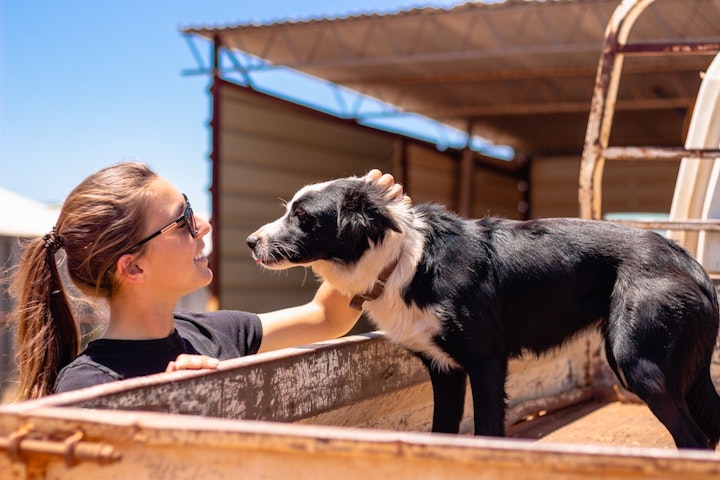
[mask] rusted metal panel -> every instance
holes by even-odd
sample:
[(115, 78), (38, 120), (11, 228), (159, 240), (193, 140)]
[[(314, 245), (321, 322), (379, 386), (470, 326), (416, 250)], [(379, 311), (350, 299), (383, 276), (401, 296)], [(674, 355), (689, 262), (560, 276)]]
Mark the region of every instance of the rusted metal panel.
[(223, 362), (217, 372), (206, 372), (202, 375), (173, 380), (162, 374), (149, 380), (146, 385), (127, 383), (127, 387), (110, 394), (94, 395), (86, 400), (72, 403), (85, 408), (137, 409), (218, 417), (291, 422), (318, 413), (342, 407), (401, 388), (427, 381), (427, 374), (421, 362), (401, 348), (383, 340), (376, 333), (300, 348), (295, 348)]
[[(135, 476), (142, 478), (226, 478), (251, 469), (266, 470), (294, 478), (337, 478), (338, 472), (356, 462), (381, 462), (386, 469), (377, 473), (386, 477), (398, 469), (407, 469), (413, 478), (421, 471), (435, 471), (433, 444), (419, 445), (427, 457), (408, 456), (392, 448), (388, 449), (382, 437), (390, 430), (429, 430), (432, 413), (432, 393), (425, 368), (417, 358), (377, 334), (367, 334), (299, 348), (289, 349), (222, 362), (218, 372), (185, 371), (166, 373), (93, 387), (0, 408), (0, 442), (26, 426), (30, 431), (22, 455), (0, 455), (0, 468), (13, 473), (13, 478), (95, 478)], [(510, 364), (508, 424), (515, 423), (528, 414), (572, 404), (589, 398), (588, 340), (580, 340), (557, 355), (541, 359), (518, 359)], [(70, 468), (66, 464), (63, 440), (80, 431), (87, 445), (100, 446), (123, 459), (110, 467), (100, 467), (91, 460)], [(306, 425), (328, 424), (346, 428), (327, 431), (348, 439), (333, 452), (328, 452), (328, 433)], [(468, 392), (463, 431), (472, 430), (471, 398)], [(274, 469), (274, 463), (293, 464), (296, 458), (304, 464), (287, 471)], [(33, 448), (37, 442), (50, 442), (54, 455)], [(67, 421), (77, 412), (91, 423)], [(140, 416), (152, 423), (151, 433), (141, 426)], [(296, 430), (291, 421), (305, 424), (310, 430)], [(355, 427), (374, 428), (370, 434), (359, 433)], [(249, 419), (271, 420), (282, 424), (257, 423)], [(351, 475), (367, 476), (364, 467)], [(404, 433), (390, 441), (404, 443)], [(33, 419), (37, 412), (45, 412), (42, 420)], [(251, 467), (242, 459), (251, 458)], [(156, 413), (134, 413), (139, 410)]]
[[(432, 417), (432, 393), (426, 369), (418, 359), (403, 348), (387, 341), (380, 333), (370, 333), (298, 348), (288, 349), (221, 362), (218, 371), (185, 371), (161, 374), (102, 385), (16, 405), (14, 409), (29, 410), (44, 406), (70, 406), (99, 409), (136, 410), (187, 414), (221, 418), (313, 423), (404, 430), (429, 430)], [(546, 357), (511, 360), (509, 367), (507, 424), (511, 424), (542, 410), (552, 410), (585, 400), (590, 396), (591, 362), (589, 340), (583, 338)], [(463, 426), (466, 432), (472, 430), (472, 401), (468, 390)]]
[(37, 478), (78, 479), (134, 478), (139, 479), (257, 478), (278, 479), (297, 478), (328, 479), (342, 478), (348, 480), (374, 478), (413, 479), (417, 478), (568, 479), (604, 478), (627, 479), (711, 479), (720, 476), (720, 457), (711, 452), (621, 448), (535, 443), (520, 441), (418, 433), (408, 433), (258, 422), (242, 422), (140, 412), (104, 412), (81, 409), (38, 409), (23, 415), (7, 414), (0, 417), (0, 436), (6, 436), (26, 425), (33, 425), (33, 436), (50, 436), (55, 432), (82, 431), (89, 441), (101, 441), (113, 447), (122, 457), (121, 461), (105, 465), (85, 461), (69, 468), (61, 457), (37, 457), (29, 451), (21, 463), (11, 461), (7, 455), (0, 455), (0, 470), (13, 479)]
[[(181, 371), (127, 380), (7, 406), (0, 408), (0, 470), (12, 479), (41, 478), (147, 478), (160, 479), (260, 477), (265, 478), (388, 478), (523, 478), (542, 479), (602, 477), (611, 478), (712, 478), (720, 473), (720, 458), (715, 453), (593, 447), (406, 432), (429, 429), (433, 398), (423, 365), (412, 355), (375, 333), (298, 348), (283, 350), (222, 362), (218, 372)], [(521, 359), (511, 362), (508, 383), (508, 423), (590, 399), (600, 344), (598, 335), (582, 338), (549, 357)], [(101, 455), (74, 456), (66, 440), (74, 438)], [(633, 427), (607, 420), (611, 431), (634, 435)], [(558, 434), (554, 441), (577, 437), (583, 425)], [(471, 429), (472, 417), (469, 400), (464, 420), (464, 432)]]

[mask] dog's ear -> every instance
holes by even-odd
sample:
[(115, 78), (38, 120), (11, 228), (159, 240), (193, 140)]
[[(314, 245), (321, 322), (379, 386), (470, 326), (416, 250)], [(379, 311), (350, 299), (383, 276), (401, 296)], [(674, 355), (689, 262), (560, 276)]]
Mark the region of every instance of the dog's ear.
[(350, 188), (346, 191), (339, 207), (338, 218), (338, 229), (340, 236), (356, 244), (369, 240), (376, 244), (381, 242), (389, 230), (400, 232), (400, 228), (387, 205), (388, 200), (384, 198), (382, 192), (374, 185), (364, 183), (354, 188)]

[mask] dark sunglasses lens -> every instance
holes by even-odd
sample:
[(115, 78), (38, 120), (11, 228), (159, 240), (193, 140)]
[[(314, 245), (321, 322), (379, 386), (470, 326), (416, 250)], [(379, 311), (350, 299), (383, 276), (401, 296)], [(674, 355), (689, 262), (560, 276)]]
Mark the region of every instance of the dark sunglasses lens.
[(188, 203), (184, 213), (185, 223), (192, 237), (195, 238), (197, 234), (198, 229), (195, 220), (194, 214), (192, 209)]

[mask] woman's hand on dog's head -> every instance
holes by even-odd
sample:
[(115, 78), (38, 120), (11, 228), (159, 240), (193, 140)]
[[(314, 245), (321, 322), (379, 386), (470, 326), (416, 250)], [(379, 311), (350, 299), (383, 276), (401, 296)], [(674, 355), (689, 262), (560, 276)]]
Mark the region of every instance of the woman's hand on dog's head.
[(379, 169), (372, 169), (362, 178), (367, 182), (374, 182), (385, 191), (385, 197), (392, 199), (400, 199), (404, 202), (411, 203), (410, 197), (404, 194), (403, 188), (402, 184), (396, 183), (393, 175), (387, 173), (383, 174)]

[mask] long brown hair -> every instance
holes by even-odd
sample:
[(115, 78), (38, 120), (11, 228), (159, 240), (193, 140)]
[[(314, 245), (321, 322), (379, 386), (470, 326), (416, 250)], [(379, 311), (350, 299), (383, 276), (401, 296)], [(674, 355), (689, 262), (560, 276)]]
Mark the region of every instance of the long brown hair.
[(78, 329), (58, 267), (58, 257), (62, 256), (68, 276), (80, 292), (93, 297), (110, 298), (116, 289), (113, 275), (117, 261), (127, 247), (138, 241), (143, 235), (149, 183), (159, 177), (145, 164), (126, 162), (107, 167), (89, 176), (72, 191), (64, 202), (56, 225), (45, 237), (31, 240), (26, 245), (19, 264), (12, 278), (11, 289), (15, 302), (11, 317), (17, 325), (17, 359), (19, 374), (18, 398), (23, 399), (38, 398), (52, 392), (59, 370), (77, 357), (80, 341)]

